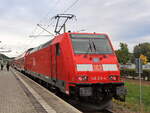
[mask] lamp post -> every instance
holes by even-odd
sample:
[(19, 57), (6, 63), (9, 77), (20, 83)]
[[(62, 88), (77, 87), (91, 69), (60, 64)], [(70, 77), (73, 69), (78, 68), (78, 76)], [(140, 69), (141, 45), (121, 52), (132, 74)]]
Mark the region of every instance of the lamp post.
[(140, 87), (139, 85), (140, 89), (139, 94), (140, 94), (140, 98), (138, 99), (140, 99), (139, 101), (140, 109), (139, 107), (141, 113), (142, 108), (142, 87), (141, 74), (143, 73), (142, 66), (142, 62), (140, 58), (136, 58), (135, 60), (136, 68), (136, 73), (140, 74), (139, 75), (139, 83)]

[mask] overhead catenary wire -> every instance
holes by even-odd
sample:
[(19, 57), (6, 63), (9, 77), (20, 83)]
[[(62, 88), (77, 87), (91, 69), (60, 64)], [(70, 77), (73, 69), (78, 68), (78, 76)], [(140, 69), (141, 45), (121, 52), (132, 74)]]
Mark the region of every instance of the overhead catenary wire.
[[(0, 53), (7, 53), (11, 52), (11, 49), (7, 48), (5, 43), (4, 45), (0, 46)], [(1, 44), (1, 40), (0, 42)]]
[[(51, 22), (46, 28), (42, 29), (42, 30), (39, 34), (35, 35), (29, 35), (30, 38), (32, 38), (29, 42), (31, 46), (33, 42), (37, 37), (51, 37), (55, 35), (51, 33), (48, 31), (46, 31), (50, 33), (48, 34), (52, 34), (50, 35), (41, 35), (45, 30), (43, 29), (46, 29), (52, 25), (53, 24), (52, 20)], [(28, 49), (32, 47), (28, 46), (26, 48)], [(39, 27), (39, 24), (37, 24), (37, 27)]]
[(67, 9), (62, 12), (65, 13), (71, 9), (74, 5), (76, 5), (79, 0), (75, 0)]
[[(35, 36), (36, 37), (33, 36), (34, 37), (30, 42), (30, 46), (31, 44), (32, 43), (34, 39), (36, 39), (37, 36), (38, 37), (44, 32), (43, 28), (42, 31), (40, 33), (36, 34), (35, 33), (38, 28), (38, 26), (36, 26), (36, 27), (33, 31), (30, 36), (34, 34)], [(71, 9), (73, 6), (74, 8), (74, 4), (75, 6), (79, 0), (75, 0), (72, 4), (67, 7), (66, 10), (63, 11), (63, 13), (65, 13)], [(46, 15), (40, 20), (38, 24), (42, 25), (42, 21), (52, 12), (54, 12), (52, 10), (50, 12), (49, 10), (47, 14), (46, 12)], [(58, 5), (60, 2), (60, 0), (57, 0), (53, 6), (53, 8), (50, 8), (54, 10), (55, 10), (56, 6), (58, 6)], [(46, 31), (49, 27), (53, 27), (51, 26), (53, 23), (51, 18), (49, 25), (48, 23), (47, 27), (45, 27)]]
[[(71, 9), (74, 5), (76, 5), (79, 0), (75, 0), (70, 6), (66, 8), (67, 9), (62, 12), (65, 13)], [(57, 3), (54, 5), (55, 8), (57, 7), (55, 5), (59, 5), (58, 4), (60, 0), (58, 0), (54, 3)], [(50, 12), (51, 12), (53, 11), (49, 11), (43, 19), (47, 16), (48, 16)], [(41, 20), (40, 20), (39, 24), (43, 21)], [(50, 26), (48, 23), (48, 28)]]
[[(67, 9), (62, 12), (65, 13), (71, 9), (74, 5), (76, 5), (79, 0), (75, 0), (70, 6), (66, 8)], [(53, 11), (49, 11), (39, 22), (38, 24), (42, 25), (41, 22), (42, 24), (42, 20), (44, 20), (50, 13), (51, 12)], [(53, 9), (57, 8), (56, 7), (60, 2), (60, 0), (57, 0), (53, 6), (52, 10)], [(36, 27), (31, 34), (31, 35), (34, 34), (34, 31), (35, 33), (38, 27), (36, 25)], [(44, 32), (43, 29), (41, 33), (38, 34), (40, 34)], [(48, 23), (48, 27), (46, 29), (50, 26)]]
[[(36, 35), (30, 35), (28, 36), (33, 38), (34, 37), (38, 37), (42, 36), (43, 38), (43, 35), (41, 35), (46, 29), (49, 33), (50, 34), (52, 35), (46, 35), (49, 36), (53, 36), (55, 35), (47, 30), (53, 23), (53, 21), (51, 21), (51, 23), (47, 25), (47, 27), (43, 29), (43, 27), (42, 30), (42, 31)], [(44, 25), (41, 25), (39, 24), (41, 27)], [(45, 37), (47, 36), (45, 35), (44, 35)], [(37, 25), (38, 27), (38, 23)]]
[[(65, 8), (66, 7), (61, 7), (61, 9), (59, 8), (60, 10), (56, 10), (60, 4), (65, 3), (69, 3), (69, 1), (63, 2), (65, 1), (59, 0), (55, 0), (55, 3), (52, 4), (51, 10), (48, 11), (43, 17), (44, 18), (41, 18), (38, 24), (42, 25), (43, 27), (43, 22), (46, 18), (50, 18), (47, 16), (52, 15), (53, 17), (54, 13), (53, 15), (54, 11), (56, 13), (60, 12), (61, 14), (62, 12), (65, 13), (68, 11), (73, 7), (75, 7), (73, 6), (77, 4), (76, 3), (80, 0), (73, 0), (70, 4), (72, 5), (69, 5), (66, 9)], [(44, 33), (44, 30), (43, 29), (39, 30), (37, 25), (30, 34), (31, 35), (35, 35), (37, 36), (32, 38), (32, 40), (30, 37), (30, 40), (26, 41), (28, 46), (25, 47), (25, 49), (27, 49), (31, 47), (31, 44), (33, 46), (32, 42), (35, 42), (33, 41), (37, 38), (35, 37), (40, 37), (41, 34), (46, 35), (42, 33)], [(48, 25), (43, 28), (47, 29), (51, 27), (53, 28), (55, 26), (51, 26), (55, 23), (51, 20), (49, 20)], [(65, 9), (66, 10), (62, 11), (62, 9), (64, 9)], [(68, 5), (63, 5), (66, 6)], [(37, 33), (38, 32), (40, 33)], [(46, 39), (46, 36), (45, 37)]]
[[(49, 11), (45, 14), (46, 15), (42, 17), (44, 18), (41, 18), (39, 22), (38, 23), (38, 24), (42, 24), (42, 22), (51, 12), (52, 14), (52, 10)], [(60, 2), (60, 0), (57, 0), (51, 9), (55, 10), (55, 9)], [(29, 34), (31, 35), (35, 33), (38, 28), (38, 26), (36, 26), (32, 32)]]
[(50, 34), (54, 36), (55, 35), (44, 28), (39, 24), (36, 25), (39, 27)]
[[(35, 37), (33, 36), (32, 39), (29, 42), (30, 43), (30, 46), (36, 38), (36, 37), (39, 37), (45, 31), (42, 29), (42, 31), (39, 33)], [(48, 11), (48, 13), (46, 13), (46, 15), (39, 21), (39, 24), (41, 24), (43, 20), (50, 14), (50, 12), (52, 12), (52, 10), (51, 11)], [(35, 33), (38, 28), (37, 24), (33, 31), (30, 33), (29, 37), (36, 34)], [(50, 22), (45, 29), (48, 29), (53, 24), (53, 21)], [(55, 6), (58, 5), (60, 0), (57, 0), (56, 3), (54, 4), (52, 9), (54, 9)], [(26, 47), (28, 49), (28, 48), (31, 48), (29, 46)], [(34, 37), (34, 38), (33, 38)]]

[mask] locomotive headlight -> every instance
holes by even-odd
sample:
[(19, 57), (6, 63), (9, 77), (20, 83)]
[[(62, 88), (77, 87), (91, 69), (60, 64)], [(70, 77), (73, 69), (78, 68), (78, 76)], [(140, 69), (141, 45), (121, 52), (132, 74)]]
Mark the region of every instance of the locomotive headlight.
[(87, 81), (88, 80), (88, 76), (84, 75), (80, 75), (82, 76), (78, 76), (77, 79), (80, 81)]
[(111, 75), (110, 77), (109, 75), (109, 79), (113, 81), (115, 81), (119, 80), (119, 76), (115, 75)]
[(118, 68), (116, 64), (103, 64), (102, 66), (104, 71), (118, 71)]
[(92, 64), (77, 64), (76, 67), (77, 67), (77, 71), (93, 71), (93, 67)]

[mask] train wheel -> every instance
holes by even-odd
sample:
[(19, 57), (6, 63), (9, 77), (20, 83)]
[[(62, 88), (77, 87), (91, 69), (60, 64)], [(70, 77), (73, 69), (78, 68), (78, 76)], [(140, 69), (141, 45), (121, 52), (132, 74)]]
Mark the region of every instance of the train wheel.
[(108, 109), (112, 109), (113, 105), (112, 107), (113, 103), (112, 105), (112, 97), (108, 97), (110, 96), (106, 97), (101, 101), (99, 102), (95, 105), (94, 104), (90, 107), (92, 107), (96, 110), (101, 110)]

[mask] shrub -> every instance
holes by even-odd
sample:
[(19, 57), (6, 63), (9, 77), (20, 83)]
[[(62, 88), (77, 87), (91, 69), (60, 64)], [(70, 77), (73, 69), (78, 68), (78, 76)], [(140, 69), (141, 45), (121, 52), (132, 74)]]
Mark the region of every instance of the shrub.
[[(137, 74), (135, 69), (121, 69), (121, 76), (125, 77), (130, 76), (133, 78), (138, 77), (138, 74)], [(148, 80), (150, 81), (150, 69), (144, 69), (142, 74), (141, 75), (143, 79)]]

